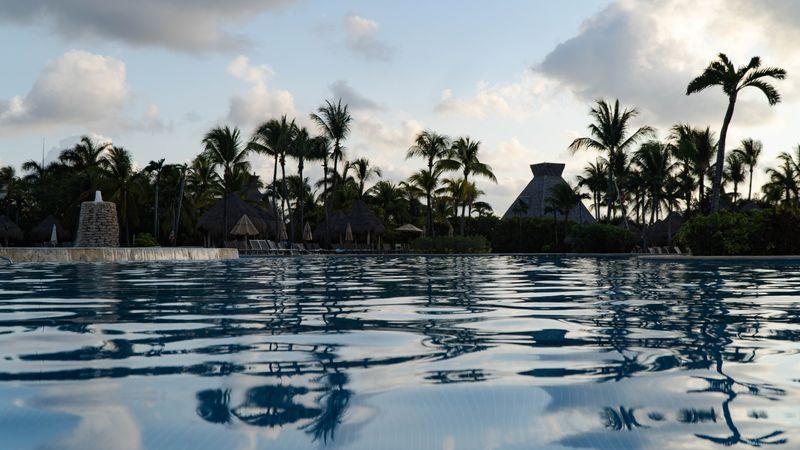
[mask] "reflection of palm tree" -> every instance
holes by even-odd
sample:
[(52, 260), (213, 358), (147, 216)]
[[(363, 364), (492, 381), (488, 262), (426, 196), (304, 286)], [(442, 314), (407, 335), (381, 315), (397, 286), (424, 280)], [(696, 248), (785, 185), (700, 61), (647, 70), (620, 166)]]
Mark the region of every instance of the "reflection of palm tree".
[(321, 439), (326, 443), (329, 439), (333, 440), (336, 427), (342, 423), (343, 417), (353, 393), (345, 387), (349, 380), (347, 374), (340, 372), (335, 372), (324, 376), (325, 383), (324, 392), (317, 400), (323, 405), (322, 413), (318, 416), (309, 424), (302, 428), (314, 436), (314, 441)]
[(230, 423), (232, 418), (230, 410), (230, 391), (226, 389), (203, 390), (196, 394), (198, 405), (196, 411), (201, 418), (211, 423), (224, 424)]
[(249, 389), (246, 394), (246, 398), (244, 402), (232, 410), (232, 414), (242, 421), (250, 425), (273, 427), (277, 427), (297, 422), (304, 419), (308, 419), (318, 416), (321, 411), (317, 408), (310, 408), (295, 402), (295, 397), (307, 394), (310, 390), (305, 387), (300, 387), (277, 385), (266, 385)]

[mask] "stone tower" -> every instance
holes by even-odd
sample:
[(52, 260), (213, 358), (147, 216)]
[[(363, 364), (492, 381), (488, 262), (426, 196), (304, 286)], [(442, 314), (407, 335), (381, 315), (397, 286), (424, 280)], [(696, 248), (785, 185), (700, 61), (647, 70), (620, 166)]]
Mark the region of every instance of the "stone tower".
[[(567, 184), (562, 175), (565, 165), (561, 163), (538, 163), (530, 166), (533, 175), (532, 179), (524, 189), (517, 197), (505, 213), (503, 219), (515, 218), (519, 215), (523, 217), (552, 217), (552, 214), (545, 214), (546, 199), (550, 196), (551, 189), (558, 184)], [(595, 219), (582, 202), (569, 213), (569, 219), (578, 223), (594, 223)], [(525, 208), (514, 208), (521, 201)], [(557, 214), (558, 218), (563, 218), (562, 214)]]
[(81, 207), (78, 229), (75, 244), (76, 247), (119, 247), (119, 235), (120, 231), (118, 222), (116, 206), (115, 203), (102, 201), (99, 190), (93, 202), (82, 202)]

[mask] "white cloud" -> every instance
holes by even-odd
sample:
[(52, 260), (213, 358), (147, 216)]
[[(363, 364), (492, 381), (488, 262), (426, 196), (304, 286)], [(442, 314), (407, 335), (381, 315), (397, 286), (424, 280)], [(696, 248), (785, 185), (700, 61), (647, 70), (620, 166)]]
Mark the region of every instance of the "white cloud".
[(395, 49), (378, 38), (380, 27), (378, 23), (373, 20), (357, 15), (349, 15), (345, 17), (345, 29), (347, 40), (347, 45), (350, 50), (364, 58), (370, 60), (389, 60), (395, 54)]
[[(766, 65), (783, 65), (793, 73), (800, 69), (796, 48), (786, 36), (799, 34), (793, 27), (800, 15), (796, 2), (772, 1), (773, 8), (743, 0), (712, 0), (699, 3), (691, 0), (647, 1), (619, 0), (585, 21), (577, 35), (558, 45), (535, 70), (557, 81), (586, 102), (600, 97), (618, 98), (627, 105), (637, 105), (642, 112), (644, 119), (658, 126), (668, 126), (677, 121), (688, 121), (701, 125), (719, 122), (726, 103), (724, 96), (716, 89), (687, 97), (685, 93), (688, 82), (700, 73), (719, 52), (727, 53), (737, 64), (746, 64), (752, 55), (760, 55)], [(736, 115), (737, 124), (758, 124), (772, 118), (773, 112), (759, 91), (743, 92)], [(790, 87), (785, 83), (777, 82), (780, 91), (789, 94)], [(774, 36), (781, 36), (779, 45)]]
[(128, 90), (125, 64), (116, 58), (79, 51), (71, 51), (45, 65), (28, 93), (23, 96), (16, 96), (8, 101), (0, 103), (0, 133), (18, 132), (33, 128), (46, 128), (66, 124), (85, 124), (111, 123), (119, 118), (125, 105)]
[(291, 93), (285, 90), (270, 90), (267, 85), (267, 78), (274, 73), (268, 65), (252, 65), (246, 56), (240, 55), (232, 60), (227, 69), (229, 74), (248, 83), (250, 87), (245, 94), (237, 94), (231, 97), (228, 115), (228, 119), (239, 126), (251, 127), (265, 120), (286, 114), (291, 117), (295, 112), (294, 99)]
[(230, 33), (224, 29), (227, 25), (248, 20), (262, 12), (291, 3), (295, 0), (238, 0), (214, 1), (177, 0), (36, 0), (0, 0), (0, 20), (26, 24), (40, 24), (69, 39), (88, 38), (110, 39), (137, 46), (156, 46), (184, 52), (199, 52), (211, 50), (227, 50), (241, 47), (249, 42), (243, 36)]
[(531, 71), (527, 71), (514, 81), (505, 83), (491, 84), (485, 81), (478, 82), (475, 92), (471, 97), (461, 99), (456, 97), (451, 89), (444, 89), (438, 102), (433, 110), (438, 113), (480, 118), (495, 116), (509, 117), (521, 120), (529, 117), (533, 111), (547, 106), (559, 93), (554, 89), (556, 84), (542, 76)]

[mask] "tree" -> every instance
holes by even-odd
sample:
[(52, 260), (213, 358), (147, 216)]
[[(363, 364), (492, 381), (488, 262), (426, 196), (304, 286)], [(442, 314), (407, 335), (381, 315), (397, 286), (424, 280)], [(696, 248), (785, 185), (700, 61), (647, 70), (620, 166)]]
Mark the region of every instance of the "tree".
[(679, 160), (682, 167), (678, 174), (679, 190), (685, 204), (685, 211), (688, 213), (691, 207), (693, 192), (695, 188), (695, 181), (693, 177), (693, 168), (692, 163), (697, 152), (696, 141), (696, 130), (687, 124), (676, 124), (671, 128), (669, 138), (672, 144), (672, 150), (675, 158)]
[(662, 203), (666, 200), (667, 194), (667, 184), (676, 166), (672, 159), (672, 146), (656, 141), (649, 141), (641, 145), (634, 155), (634, 162), (638, 167), (642, 176), (643, 185), (650, 198), (650, 207), (651, 207), (649, 223), (652, 225), (658, 219), (657, 215)]
[(439, 184), (439, 178), (443, 170), (435, 167), (431, 169), (423, 169), (411, 175), (408, 180), (408, 183), (425, 193), (426, 200), (426, 204), (428, 211), (430, 223), (430, 236), (435, 236), (435, 232), (433, 227), (432, 218), (433, 213), (432, 208), (432, 194), (437, 188)]
[[(608, 163), (608, 169), (609, 173), (606, 192), (607, 206), (607, 218), (611, 219), (612, 204), (620, 200), (614, 171), (619, 159), (627, 150), (638, 142), (654, 135), (654, 130), (648, 126), (643, 126), (629, 134), (630, 121), (638, 115), (638, 111), (634, 108), (620, 110), (619, 100), (616, 100), (613, 106), (601, 98), (589, 112), (594, 122), (589, 125), (590, 136), (575, 139), (569, 146), (569, 150), (574, 153), (582, 149), (590, 149), (598, 151), (604, 154)], [(623, 206), (623, 220), (627, 224)]]
[[(467, 137), (462, 137), (453, 142), (447, 158), (440, 162), (442, 168), (448, 170), (461, 171), (465, 187), (469, 182), (469, 176), (472, 175), (485, 177), (496, 183), (497, 180), (489, 165), (480, 161), (478, 155), (480, 147), (480, 141), (474, 141)], [(466, 209), (471, 202), (467, 201), (461, 203), (460, 230), (460, 234), (463, 236), (465, 232), (465, 219)]]
[[(340, 98), (336, 104), (327, 99), (324, 106), (319, 107), (316, 114), (312, 113), (310, 117), (320, 128), (323, 132), (333, 143), (333, 169), (334, 173), (338, 173), (338, 162), (343, 156), (343, 148), (341, 144), (348, 136), (351, 128), (352, 118), (348, 110), (348, 105), (342, 105), (342, 101)], [(336, 187), (336, 177), (333, 181), (332, 189), (335, 193)]]
[(159, 191), (162, 172), (165, 166), (165, 159), (163, 158), (158, 160), (150, 161), (145, 168), (146, 172), (155, 174), (155, 178), (154, 182), (155, 186), (154, 221), (153, 235), (156, 241), (159, 241), (160, 234), (159, 231)]
[[(327, 153), (327, 140), (323, 137), (311, 137), (307, 129), (304, 127), (297, 130), (291, 145), (290, 155), (296, 159), (298, 163), (298, 174), (301, 185), (305, 185), (303, 175), (305, 162), (323, 159)], [(302, 189), (303, 192), (298, 192), (299, 216), (301, 236), (305, 221), (305, 189)], [(294, 221), (292, 221), (292, 233), (294, 233)]]
[(205, 147), (205, 154), (211, 164), (222, 167), (223, 177), (223, 226), (225, 231), (224, 238), (226, 238), (230, 230), (228, 226), (228, 195), (234, 182), (235, 171), (239, 170), (244, 171), (249, 170), (249, 164), (247, 157), (250, 148), (241, 144), (240, 131), (236, 126), (232, 129), (227, 126), (222, 127), (218, 126), (210, 130), (204, 137), (202, 142)]
[(742, 155), (734, 151), (727, 155), (726, 160), (726, 166), (724, 172), (725, 181), (733, 183), (733, 201), (738, 200), (738, 185), (744, 181), (745, 175), (745, 166)]
[(781, 164), (777, 169), (773, 168), (769, 168), (766, 172), (769, 177), (770, 181), (763, 186), (763, 190), (767, 197), (771, 197), (771, 193), (779, 193), (784, 196), (786, 204), (790, 204), (793, 198), (798, 198), (798, 192), (800, 188), (798, 185), (798, 175), (800, 175), (796, 170), (794, 165), (790, 161), (783, 159)]
[[(556, 222), (557, 214), (561, 214), (564, 218), (563, 223), (564, 223), (565, 233), (570, 211), (580, 205), (583, 199), (588, 199), (590, 195), (579, 192), (578, 188), (574, 188), (566, 183), (558, 183), (551, 188), (549, 195), (544, 201), (545, 207), (545, 212), (552, 212), (554, 216), (554, 222)], [(558, 238), (557, 223), (555, 223), (554, 227), (556, 235), (556, 246), (558, 243)]]
[(77, 144), (70, 149), (62, 150), (58, 158), (63, 164), (76, 170), (77, 174), (83, 178), (81, 197), (86, 198), (91, 195), (98, 174), (100, 170), (101, 161), (103, 156), (111, 147), (111, 143), (106, 142), (97, 144), (88, 136), (83, 135)]
[(371, 165), (369, 159), (363, 157), (347, 163), (346, 165), (350, 168), (354, 169), (356, 183), (357, 181), (359, 198), (363, 198), (365, 185), (369, 180), (378, 177), (382, 177), (383, 173), (381, 168), (376, 166)]
[[(441, 159), (446, 158), (450, 149), (450, 141), (448, 137), (437, 133), (431, 130), (425, 130), (417, 135), (412, 146), (407, 150), (406, 159), (414, 157), (422, 157), (426, 159), (428, 174), (436, 174), (435, 167)], [(432, 200), (432, 192), (436, 189), (436, 185), (431, 190), (425, 192), (426, 199), (427, 219), (426, 223), (428, 232), (430, 236), (435, 236), (435, 231), (433, 227)]]
[(686, 95), (691, 95), (713, 86), (720, 86), (728, 99), (728, 104), (721, 128), (716, 158), (716, 168), (712, 188), (711, 213), (719, 211), (719, 204), (725, 155), (725, 151), (727, 132), (732, 119), (738, 94), (743, 88), (752, 87), (758, 89), (763, 92), (771, 106), (777, 104), (781, 99), (780, 95), (776, 88), (765, 80), (769, 78), (779, 80), (785, 79), (787, 73), (784, 69), (776, 67), (761, 67), (761, 61), (759, 57), (753, 57), (747, 65), (736, 68), (724, 53), (720, 53), (717, 60), (712, 61), (702, 74), (691, 81), (687, 87)]
[(130, 207), (135, 204), (135, 194), (139, 192), (137, 181), (138, 175), (133, 168), (131, 157), (129, 152), (121, 147), (113, 146), (104, 156), (100, 161), (100, 166), (104, 171), (104, 180), (110, 191), (109, 199), (118, 205), (118, 214), (124, 227), (125, 244), (130, 246), (130, 230), (131, 212), (136, 210)]
[(607, 177), (606, 175), (607, 169), (603, 160), (597, 159), (595, 163), (589, 163), (584, 169), (584, 174), (577, 177), (578, 181), (578, 186), (587, 188), (590, 192), (592, 196), (595, 217), (600, 221), (600, 194), (606, 190), (607, 186)]
[(381, 180), (369, 189), (366, 192), (370, 201), (378, 207), (382, 212), (382, 218), (385, 223), (399, 223), (399, 218), (406, 209), (406, 201), (401, 188), (389, 181)]
[(713, 133), (708, 127), (704, 130), (694, 130), (694, 152), (691, 159), (692, 165), (695, 175), (698, 179), (699, 195), (700, 209), (703, 210), (706, 205), (706, 198), (705, 179), (708, 173), (711, 169), (711, 162), (718, 145)]
[[(291, 146), (296, 128), (293, 121), (289, 122), (286, 115), (282, 115), (281, 119), (272, 119), (260, 125), (256, 130), (248, 144), (248, 148), (252, 151), (273, 158), (272, 201), (273, 212), (278, 216), (277, 203), (277, 172), (278, 166), (282, 158), (285, 165), (285, 157)], [(283, 208), (283, 198), (280, 206)], [(280, 196), (284, 197), (283, 190)]]
[(743, 164), (747, 166), (749, 173), (748, 201), (750, 201), (752, 197), (752, 188), (754, 168), (757, 164), (758, 160), (763, 149), (763, 145), (760, 141), (749, 138), (741, 141), (740, 147), (734, 150), (741, 157)]

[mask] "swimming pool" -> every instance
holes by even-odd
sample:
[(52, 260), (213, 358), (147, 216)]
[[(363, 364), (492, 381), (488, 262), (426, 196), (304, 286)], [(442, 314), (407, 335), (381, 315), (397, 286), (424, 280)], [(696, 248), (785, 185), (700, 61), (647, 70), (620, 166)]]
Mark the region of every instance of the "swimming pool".
[(495, 256), (450, 257), (319, 257), (240, 260), (228, 262), (30, 265), (0, 266), (0, 447), (4, 449), (292, 449), (318, 448), (365, 449), (708, 449), (764, 446), (800, 449), (800, 262), (670, 262), (617, 258)]

